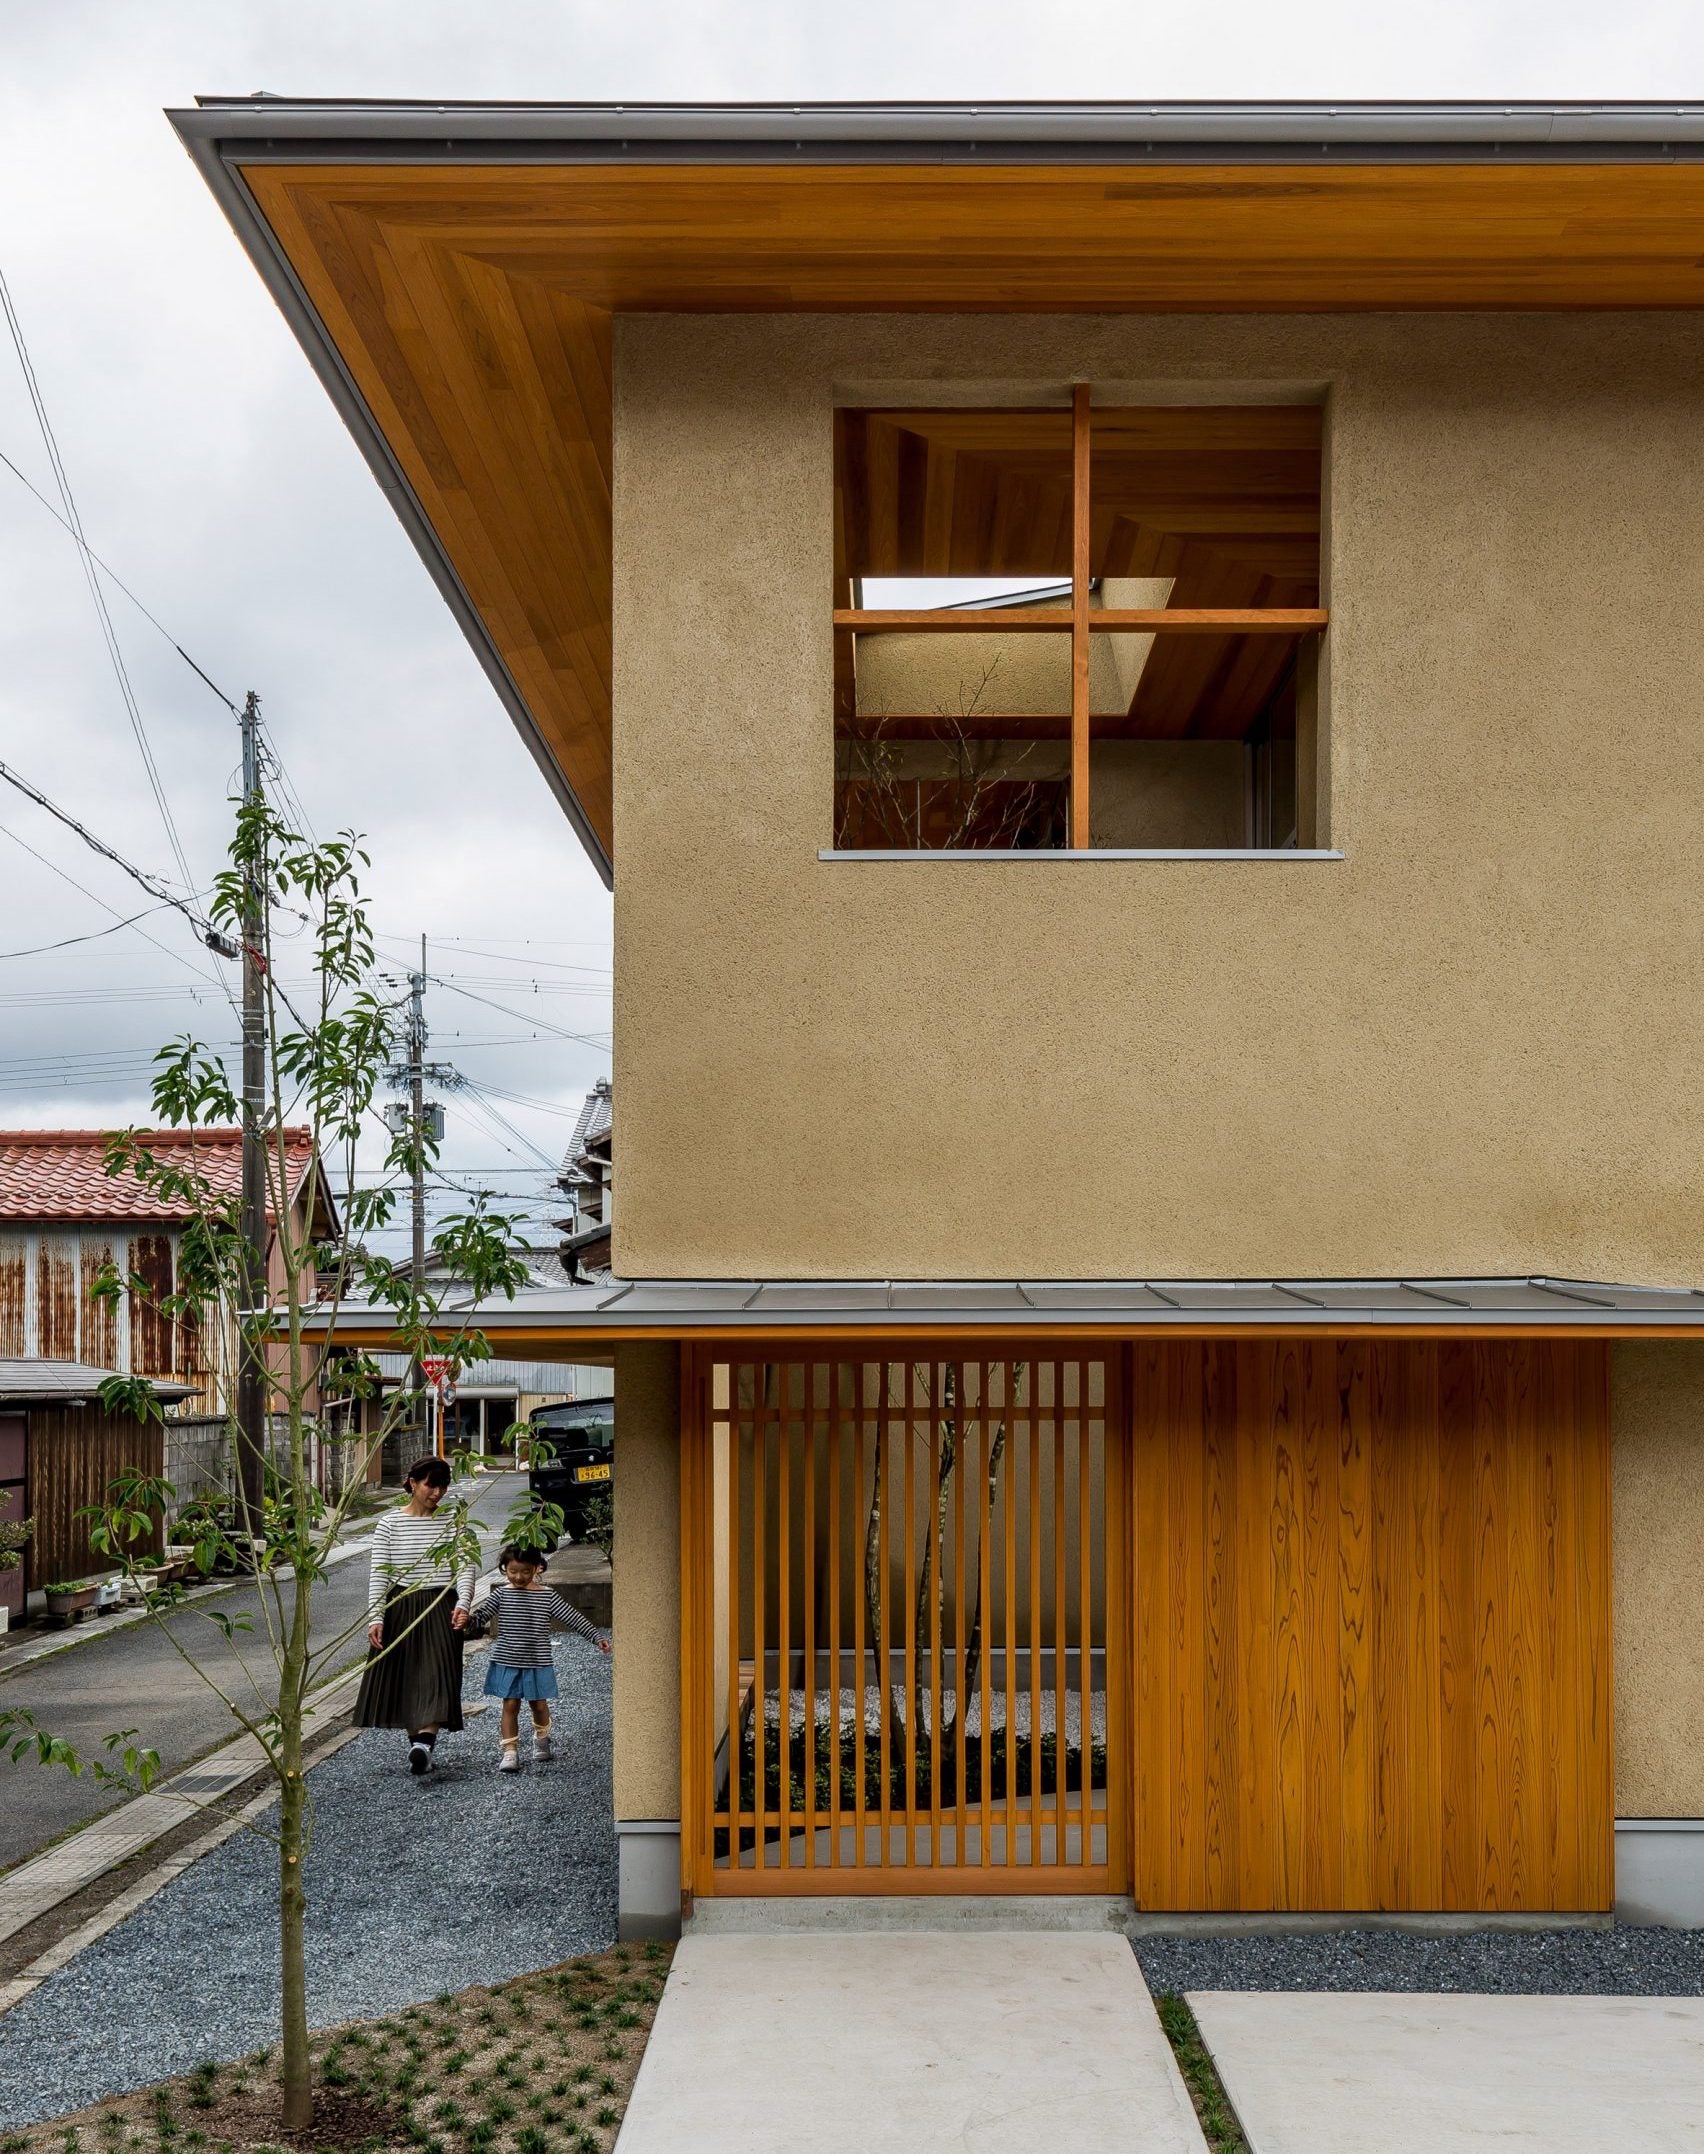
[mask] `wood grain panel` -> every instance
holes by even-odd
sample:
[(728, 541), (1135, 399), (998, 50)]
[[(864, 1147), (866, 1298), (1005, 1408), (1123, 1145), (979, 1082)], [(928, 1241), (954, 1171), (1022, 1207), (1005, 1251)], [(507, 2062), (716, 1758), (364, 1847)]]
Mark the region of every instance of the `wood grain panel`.
[[(1694, 307), (1704, 302), (1704, 167), (1692, 163), (1116, 167), (432, 164), (280, 165), (259, 157), (241, 168), (255, 200), (602, 845), (610, 850), (611, 316), (622, 311), (1345, 311), (1361, 309)], [(1180, 729), (1205, 692), (1200, 655), (1167, 647), (1142, 722)], [(1308, 575), (1277, 518), (1237, 565), (1259, 585), (1241, 603), (1282, 603), (1287, 580)], [(925, 503), (930, 547), (951, 515), (938, 492)], [(1033, 558), (1069, 560), (1068, 502), (1057, 538)]]
[(1605, 1909), (1613, 1896), (1609, 1645), (1607, 1353), (1598, 1343), (1275, 1341), (1142, 1344), (1133, 1355), (1131, 1407), (1134, 1634), (1134, 1872), (1139, 1905), (1158, 1910), (1568, 1911)]

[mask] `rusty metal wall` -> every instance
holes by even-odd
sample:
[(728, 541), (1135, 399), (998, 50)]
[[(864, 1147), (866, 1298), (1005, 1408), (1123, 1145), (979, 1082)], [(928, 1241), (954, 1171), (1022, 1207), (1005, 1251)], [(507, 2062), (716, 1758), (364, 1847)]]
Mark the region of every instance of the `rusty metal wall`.
[(197, 1386), (197, 1395), (187, 1403), (190, 1412), (224, 1412), (229, 1403), (224, 1394), (224, 1373), (233, 1358), (221, 1318), (172, 1320), (132, 1289), (115, 1300), (97, 1297), (94, 1287), (109, 1262), (145, 1281), (153, 1293), (170, 1294), (175, 1280), (179, 1233), (163, 1228), (124, 1230), (72, 1225), (16, 1229), (0, 1236), (0, 1356), (74, 1361), (123, 1373), (175, 1380)]
[(32, 1408), (29, 1415), (29, 1505), (36, 1524), (31, 1553), (32, 1583), (41, 1585), (114, 1569), (111, 1559), (97, 1554), (89, 1545), (86, 1522), (76, 1516), (81, 1507), (102, 1501), (113, 1478), (128, 1467), (157, 1475), (164, 1470), (164, 1435), (159, 1423), (142, 1423), (129, 1416), (108, 1414), (98, 1404), (81, 1407)]

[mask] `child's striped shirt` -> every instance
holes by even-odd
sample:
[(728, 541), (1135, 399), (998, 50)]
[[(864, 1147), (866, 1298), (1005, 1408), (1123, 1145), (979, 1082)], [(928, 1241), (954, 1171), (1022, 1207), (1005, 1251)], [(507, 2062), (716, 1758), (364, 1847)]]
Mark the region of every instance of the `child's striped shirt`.
[(469, 1628), (492, 1635), (491, 1659), (493, 1664), (513, 1668), (541, 1668), (552, 1664), (550, 1632), (553, 1619), (589, 1642), (600, 1643), (600, 1633), (573, 1605), (547, 1584), (523, 1590), (499, 1583), (473, 1617)]

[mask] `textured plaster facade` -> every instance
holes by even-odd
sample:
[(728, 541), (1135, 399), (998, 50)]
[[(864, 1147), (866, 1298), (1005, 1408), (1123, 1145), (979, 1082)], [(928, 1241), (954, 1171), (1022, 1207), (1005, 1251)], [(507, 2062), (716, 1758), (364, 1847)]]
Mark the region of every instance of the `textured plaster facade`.
[(1612, 1354), (1614, 1653), (1617, 1814), (1623, 1817), (1704, 1817), (1704, 1646), (1700, 1631), (1701, 1567), (1704, 1563), (1704, 1345), (1653, 1343), (1619, 1345)]
[(616, 1349), (615, 1392), (620, 1467), (615, 1479), (614, 1635), (619, 1644), (614, 1664), (614, 1812), (617, 1820), (678, 1819), (680, 1811), (679, 1460), (680, 1436), (679, 1349), (671, 1344), (631, 1344)]
[[(615, 481), (617, 1059), (625, 1185), (614, 1254), (627, 1275), (1038, 1276), (1528, 1273), (1682, 1282), (1696, 1276), (1695, 1162), (1704, 1148), (1693, 852), (1704, 791), (1704, 547), (1704, 328), (1693, 315), (939, 318), (626, 317), (618, 322)], [(1106, 401), (1324, 398), (1327, 406), (1325, 597), (1332, 610), (1319, 729), (1325, 790), (1315, 834), (1341, 861), (821, 863), (831, 824), (831, 414), (835, 403), (1058, 400), (1080, 376)]]

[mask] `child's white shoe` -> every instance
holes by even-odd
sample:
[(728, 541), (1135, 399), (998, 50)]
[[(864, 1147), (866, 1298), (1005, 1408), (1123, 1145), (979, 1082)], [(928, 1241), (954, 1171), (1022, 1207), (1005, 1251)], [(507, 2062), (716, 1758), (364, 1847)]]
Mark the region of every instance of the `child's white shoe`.
[(550, 1732), (535, 1733), (533, 1748), (533, 1754), (536, 1761), (547, 1762), (553, 1758), (553, 1742)]
[(502, 1744), (498, 1770), (503, 1773), (513, 1773), (521, 1770), (518, 1743), (508, 1742)]

